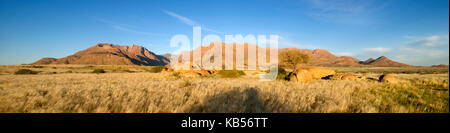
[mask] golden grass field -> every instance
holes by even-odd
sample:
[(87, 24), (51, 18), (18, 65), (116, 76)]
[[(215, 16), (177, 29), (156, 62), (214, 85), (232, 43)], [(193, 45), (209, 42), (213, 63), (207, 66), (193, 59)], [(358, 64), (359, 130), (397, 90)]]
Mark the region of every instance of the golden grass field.
[[(315, 80), (311, 82), (303, 83), (291, 82), (280, 80), (265, 82), (258, 81), (258, 75), (261, 71), (245, 71), (246, 75), (239, 78), (221, 78), (215, 75), (209, 77), (189, 78), (180, 77), (168, 72), (154, 73), (146, 72), (151, 67), (145, 66), (98, 66), (76, 65), (35, 66), (25, 65), (5, 65), (0, 67), (0, 112), (22, 113), (35, 112), (58, 113), (62, 112), (91, 113), (168, 113), (201, 112), (213, 113), (217, 112), (230, 113), (275, 113), (279, 112), (294, 113), (401, 113), (431, 112), (449, 113), (449, 77), (448, 68), (415, 67), (411, 68), (330, 68), (339, 72), (352, 73), (366, 78), (357, 80)], [(399, 79), (399, 83), (384, 83), (373, 80), (385, 72), (391, 73)], [(13, 73), (21, 68), (25, 68), (40, 72), (35, 75), (14, 75)], [(106, 73), (98, 74), (90, 73), (95, 69), (104, 69)]]

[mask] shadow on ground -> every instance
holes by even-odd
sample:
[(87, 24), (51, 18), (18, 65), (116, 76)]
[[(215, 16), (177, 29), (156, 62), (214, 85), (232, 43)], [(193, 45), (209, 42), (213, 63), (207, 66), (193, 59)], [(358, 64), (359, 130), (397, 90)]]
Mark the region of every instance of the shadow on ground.
[[(279, 102), (277, 96), (266, 94), (268, 93), (262, 93), (258, 91), (258, 88), (253, 88), (243, 89), (235, 88), (233, 90), (219, 94), (215, 96), (204, 99), (202, 104), (192, 106), (192, 107), (188, 108), (185, 112), (192, 113), (263, 113), (268, 112), (266, 113), (285, 112), (292, 112), (287, 106)], [(264, 98), (265, 100), (260, 99)]]

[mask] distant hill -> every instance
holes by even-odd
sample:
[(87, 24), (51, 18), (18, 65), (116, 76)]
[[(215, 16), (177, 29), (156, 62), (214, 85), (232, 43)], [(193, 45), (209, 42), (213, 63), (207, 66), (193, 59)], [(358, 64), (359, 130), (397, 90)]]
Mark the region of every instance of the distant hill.
[[(352, 67), (365, 66), (388, 67), (400, 67), (409, 66), (409, 65), (393, 61), (384, 56), (382, 56), (376, 59), (371, 58), (371, 59), (365, 61), (361, 61), (356, 58), (348, 56), (337, 56), (328, 51), (324, 49), (316, 49), (312, 50), (308, 49), (286, 48), (280, 48), (278, 53), (289, 51), (297, 51), (301, 53), (309, 55), (310, 59), (309, 66), (337, 67), (347, 67), (354, 66)], [(244, 65), (247, 67), (248, 63), (249, 56), (247, 55), (249, 46), (253, 46), (257, 48), (256, 53), (259, 51), (266, 50), (266, 52), (269, 48), (262, 48), (252, 44), (231, 44), (220, 43), (222, 46), (223, 65), (226, 64), (234, 64), (234, 62), (225, 62), (224, 60), (225, 52), (223, 52), (226, 46), (232, 46), (235, 53), (236, 49), (236, 45), (241, 45), (244, 49)], [(205, 53), (213, 48), (214, 44), (212, 43), (206, 46), (202, 46), (201, 53), (203, 59), (211, 59), (214, 57), (211, 55), (205, 55)], [(192, 51), (189, 51), (190, 55), (192, 56), (193, 51), (199, 51), (201, 48), (197, 48)], [(230, 58), (236, 58), (235, 54)], [(267, 57), (269, 53), (266, 53)], [(255, 60), (258, 60), (257, 56)], [(200, 60), (199, 58), (195, 60)], [(198, 62), (200, 61), (195, 61)]]
[(362, 62), (362, 64), (367, 65), (381, 67), (400, 67), (411, 66), (409, 65), (393, 61), (384, 56), (382, 56), (376, 59), (371, 58), (367, 60)]
[(307, 65), (314, 66), (328, 66), (341, 67), (356, 66), (360, 66), (361, 64), (357, 63), (360, 61), (359, 60), (353, 57), (347, 56), (336, 56), (328, 51), (324, 49), (315, 49), (313, 50), (307, 49), (287, 48), (283, 49), (280, 49), (279, 52), (290, 51), (288, 50), (294, 51), (298, 51), (304, 54), (305, 54), (309, 55), (310, 59), (310, 63)]
[(441, 65), (432, 65), (432, 67), (438, 67), (445, 68), (449, 68), (449, 66), (444, 64), (439, 64)]
[[(165, 65), (169, 63), (171, 54), (157, 55), (141, 46), (133, 45), (127, 46), (115, 45), (107, 43), (100, 43), (91, 47), (66, 57), (58, 59), (54, 58), (43, 58), (31, 64), (79, 64), (102, 65), (149, 65), (147, 66)], [(353, 67), (364, 66), (389, 67), (400, 67), (409, 66), (409, 65), (393, 61), (384, 56), (382, 56), (376, 59), (371, 58), (365, 61), (361, 61), (356, 58), (348, 56), (337, 56), (324, 49), (316, 49), (312, 50), (308, 49), (286, 48), (280, 48), (278, 52), (295, 51), (309, 55), (310, 61), (309, 66), (338, 67), (344, 67), (355, 66)], [(222, 47), (223, 65), (228, 64), (234, 64), (234, 62), (225, 62), (225, 47), (232, 47), (234, 54), (237, 46), (242, 46), (244, 53), (244, 65), (247, 66), (249, 61), (248, 51), (248, 47), (251, 46), (256, 48), (256, 54), (259, 51), (267, 51), (275, 48), (264, 48), (251, 44), (231, 44), (219, 43)], [(202, 46), (201, 53), (203, 59), (214, 59), (212, 55), (205, 55), (209, 52), (219, 52), (217, 51), (210, 51), (214, 45), (212, 42), (210, 45)], [(200, 51), (200, 46), (191, 51), (185, 51), (184, 53), (188, 52), (192, 56), (193, 51)], [(251, 56), (250, 55), (251, 59), (256, 59), (256, 63), (259, 58)], [(200, 62), (200, 58), (193, 61)], [(270, 53), (266, 53), (267, 58)], [(236, 58), (235, 53), (232, 58)]]
[(141, 46), (134, 45), (126, 46), (115, 45), (107, 43), (100, 43), (84, 50), (78, 52), (73, 55), (58, 59), (52, 58), (43, 58), (31, 64), (79, 64), (102, 65), (147, 65), (152, 66), (161, 65), (165, 65), (169, 63), (169, 59), (163, 56), (157, 55), (152, 52)]
[(31, 64), (52, 64), (52, 63), (57, 61), (59, 59), (53, 58), (43, 58)]

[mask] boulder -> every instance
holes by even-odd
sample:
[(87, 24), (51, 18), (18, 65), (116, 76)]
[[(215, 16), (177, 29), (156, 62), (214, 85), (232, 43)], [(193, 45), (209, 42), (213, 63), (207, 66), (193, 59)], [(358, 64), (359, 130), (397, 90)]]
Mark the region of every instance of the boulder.
[(294, 72), (292, 72), (288, 75), (289, 81), (298, 82), (309, 82), (313, 80), (313, 76), (312, 75), (309, 71), (305, 69), (300, 69), (302, 70), (297, 70)]
[(215, 74), (219, 72), (220, 71), (213, 68), (214, 69), (210, 70), (211, 75), (212, 74)]
[(336, 72), (334, 70), (326, 68), (313, 67), (309, 68), (305, 67), (307, 68), (303, 67), (305, 68), (299, 68), (302, 69), (307, 70), (311, 75), (313, 79), (322, 79), (322, 78), (327, 76), (336, 74)]
[(177, 70), (179, 71), (175, 71), (178, 72), (181, 76), (188, 77), (196, 77), (205, 76), (209, 76), (212, 74), (209, 71), (205, 70)]
[(332, 75), (336, 73), (334, 70), (326, 68), (313, 67), (309, 67), (299, 66), (299, 67), (288, 75), (288, 77), (289, 81), (304, 82), (308, 82), (313, 80), (314, 79), (321, 79), (330, 75)]
[(355, 80), (360, 78), (360, 77), (354, 74), (342, 73), (338, 73), (340, 74), (336, 74), (325, 77), (324, 79), (339, 80)]
[(358, 76), (353, 74), (343, 74), (341, 78), (341, 80), (357, 80), (358, 78)]
[(382, 75), (379, 77), (379, 81), (381, 82), (396, 83), (399, 81), (393, 76), (391, 75)]
[(179, 71), (179, 74), (184, 77), (200, 77), (201, 75), (202, 74), (192, 71), (181, 71), (183, 72)]
[(200, 74), (202, 76), (210, 76), (211, 74), (209, 71), (205, 70), (194, 70), (194, 72), (196, 72)]
[(297, 78), (296, 74), (292, 72), (290, 72), (288, 76), (288, 80), (293, 82), (297, 82), (298, 81)]
[(173, 72), (174, 70), (169, 66), (171, 65), (167, 65), (166, 67), (162, 69), (162, 72)]

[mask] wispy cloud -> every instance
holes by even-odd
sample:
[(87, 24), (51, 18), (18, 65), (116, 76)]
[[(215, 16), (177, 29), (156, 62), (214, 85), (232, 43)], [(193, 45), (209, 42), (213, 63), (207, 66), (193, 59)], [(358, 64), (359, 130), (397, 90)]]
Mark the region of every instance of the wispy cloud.
[(383, 55), (387, 56), (393, 60), (409, 64), (416, 65), (422, 65), (445, 64), (449, 63), (449, 34), (438, 34), (436, 35), (431, 35), (422, 37), (418, 36), (404, 36), (404, 38), (409, 39), (405, 43), (391, 48), (385, 48), (381, 47), (373, 48), (364, 48), (361, 53), (356, 54), (359, 58), (364, 59), (371, 58)]
[(165, 34), (157, 33), (152, 33), (140, 31), (135, 30), (125, 27), (116, 25), (112, 25), (113, 28), (118, 30), (132, 33), (145, 35), (158, 36), (163, 35)]
[(172, 11), (162, 10), (162, 11), (168, 15), (173, 17), (177, 19), (181, 22), (190, 26), (201, 26), (202, 30), (218, 33), (222, 34), (226, 34), (225, 33), (212, 29), (205, 27), (207, 26), (202, 25), (199, 23), (191, 19), (186, 17), (173, 12)]
[(355, 54), (350, 52), (339, 52), (334, 54), (338, 55), (336, 56), (355, 56)]
[(369, 52), (370, 52), (385, 53), (391, 50), (390, 48), (379, 47), (375, 48), (365, 48), (362, 50)]
[(182, 16), (170, 11), (164, 10), (162, 11), (169, 15), (176, 18), (182, 22), (188, 25), (192, 26), (196, 26), (197, 24), (196, 22), (186, 17)]
[(449, 46), (449, 35), (447, 34), (445, 35), (433, 35), (425, 37), (418, 38), (420, 39), (415, 39), (411, 42), (401, 46), (397, 49), (401, 52), (403, 52), (403, 54), (410, 53), (420, 54), (420, 55), (429, 57), (434, 58), (438, 57), (447, 56), (448, 58)]
[(305, 44), (292, 41), (289, 40), (282, 36), (279, 36), (279, 40), (278, 43), (280, 47), (294, 48), (295, 46), (295, 48), (304, 49), (315, 49), (319, 48), (318, 46), (309, 44)]
[(309, 14), (313, 17), (323, 20), (348, 24), (365, 24), (372, 23), (376, 22), (375, 18), (381, 14), (380, 12), (388, 5), (387, 2), (378, 2), (375, 0), (307, 0), (307, 3), (313, 8)]
[(98, 21), (104, 23), (108, 25), (114, 29), (125, 32), (131, 33), (144, 35), (157, 36), (165, 35), (166, 34), (159, 33), (155, 33), (147, 32), (136, 30), (134, 30), (140, 28), (138, 27), (133, 25), (123, 24), (107, 20), (103, 19), (95, 19)]
[(407, 44), (411, 46), (428, 47), (439, 47), (448, 45), (449, 35), (430, 35), (432, 36), (422, 37), (424, 38), (417, 37), (413, 38), (411, 43)]

